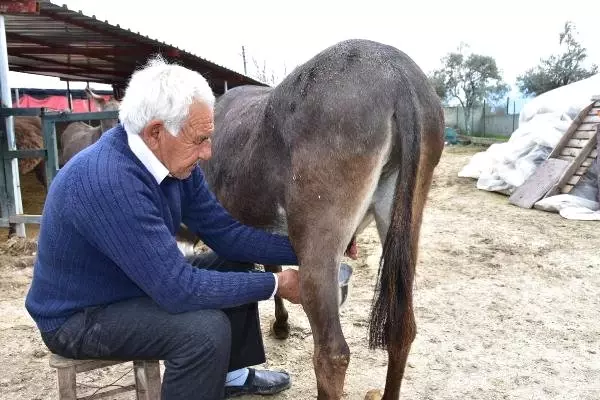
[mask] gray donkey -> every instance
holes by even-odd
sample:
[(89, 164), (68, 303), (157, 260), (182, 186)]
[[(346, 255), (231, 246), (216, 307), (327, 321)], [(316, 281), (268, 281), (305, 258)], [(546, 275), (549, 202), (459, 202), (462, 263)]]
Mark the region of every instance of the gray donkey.
[[(421, 69), (404, 53), (393, 47), (366, 40), (347, 40), (326, 49), (296, 69), (275, 87), (241, 86), (230, 90), (220, 97), (215, 107), (215, 127), (212, 158), (201, 165), (211, 188), (219, 200), (234, 217), (246, 224), (288, 234), (299, 259), (302, 305), (310, 321), (314, 343), (313, 361), (319, 400), (341, 398), (350, 352), (342, 331), (338, 311), (338, 270), (342, 256), (358, 233), (371, 221), (375, 220), (383, 250), (369, 328), (370, 348), (387, 348), (389, 360), (384, 399), (398, 399), (407, 357), (416, 332), (412, 295), (422, 216), (433, 173), (442, 154), (444, 119), (440, 101)], [(280, 299), (275, 325), (286, 328), (287, 314)]]

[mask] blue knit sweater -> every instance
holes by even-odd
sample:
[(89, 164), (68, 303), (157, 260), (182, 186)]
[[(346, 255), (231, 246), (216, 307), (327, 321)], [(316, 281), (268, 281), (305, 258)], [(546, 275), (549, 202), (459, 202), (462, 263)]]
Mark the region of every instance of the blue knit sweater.
[(197, 233), (205, 243), (221, 256), (227, 259), (265, 264), (297, 265), (297, 258), (287, 238), (243, 225), (236, 221), (222, 208), (208, 188), (200, 169), (196, 168), (191, 176), (183, 181), (167, 177), (160, 185), (129, 148), (125, 131), (120, 124), (103, 135), (99, 141), (79, 153), (60, 170), (50, 187), (44, 207), (38, 241), (38, 249), (31, 286), (24, 304), (41, 331), (49, 331), (59, 327), (69, 316), (85, 307), (105, 304), (148, 295), (160, 306), (172, 313), (211, 308), (225, 308), (267, 299), (273, 294), (275, 280), (271, 273), (249, 272), (218, 272), (192, 267), (178, 249), (174, 236), (181, 222)]

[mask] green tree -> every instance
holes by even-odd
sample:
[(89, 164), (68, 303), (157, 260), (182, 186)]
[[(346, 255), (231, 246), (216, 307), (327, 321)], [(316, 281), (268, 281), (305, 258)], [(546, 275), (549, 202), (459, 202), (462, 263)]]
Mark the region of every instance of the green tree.
[(562, 52), (541, 60), (539, 65), (534, 68), (531, 68), (517, 78), (517, 85), (519, 89), (524, 95), (531, 96), (536, 96), (546, 92), (592, 76), (598, 72), (598, 67), (593, 64), (587, 69), (582, 65), (587, 57), (587, 51), (575, 38), (576, 31), (572, 22), (568, 21), (565, 24), (564, 29), (559, 35), (559, 44), (562, 48)]
[(465, 131), (470, 132), (471, 128), (468, 123), (473, 107), (480, 105), (484, 100), (495, 102), (506, 95), (510, 87), (503, 82), (500, 71), (493, 57), (477, 54), (465, 54), (465, 44), (461, 44), (456, 52), (449, 53), (441, 59), (442, 67), (432, 72), (429, 76), (430, 81), (443, 103), (453, 99), (458, 100), (464, 112), (465, 124)]

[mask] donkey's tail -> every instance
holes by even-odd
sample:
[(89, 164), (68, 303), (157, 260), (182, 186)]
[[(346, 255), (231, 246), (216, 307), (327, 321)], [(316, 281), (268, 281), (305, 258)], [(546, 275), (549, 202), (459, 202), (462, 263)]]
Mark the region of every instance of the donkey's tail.
[(401, 111), (397, 106), (394, 117), (397, 138), (401, 146), (400, 167), (396, 183), (390, 223), (383, 248), (374, 300), (369, 327), (369, 348), (386, 348), (388, 343), (401, 341), (408, 345), (412, 342), (416, 329), (412, 308), (412, 290), (416, 260), (416, 245), (419, 229), (415, 229), (415, 223), (418, 218), (414, 214), (414, 194), (418, 180), (421, 143), (421, 127), (419, 123), (418, 111), (414, 109), (408, 115), (406, 107), (415, 107), (411, 105), (405, 105), (405, 109)]

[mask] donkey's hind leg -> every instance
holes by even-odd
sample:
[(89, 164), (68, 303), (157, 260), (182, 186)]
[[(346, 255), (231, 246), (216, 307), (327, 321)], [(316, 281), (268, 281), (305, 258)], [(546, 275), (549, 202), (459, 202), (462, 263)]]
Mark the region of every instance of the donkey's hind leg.
[[(403, 325), (409, 327), (400, 336), (390, 340), (387, 347), (388, 355), (388, 366), (385, 389), (382, 400), (396, 400), (400, 398), (400, 390), (407, 360), (416, 332), (415, 318), (412, 307), (408, 308)], [(411, 231), (410, 237), (412, 238), (410, 245), (413, 260), (417, 260), (421, 225), (423, 214), (435, 167), (438, 159), (436, 151), (430, 151), (427, 146), (436, 147), (424, 141), (422, 145), (424, 149), (421, 154), (414, 190), (412, 206)], [(376, 219), (386, 221), (385, 206), (378, 211), (376, 207)], [(385, 222), (381, 223), (386, 231)], [(385, 199), (380, 204), (386, 204)]]
[[(301, 301), (311, 326), (314, 344), (313, 360), (318, 390), (318, 400), (337, 400), (342, 397), (345, 377), (350, 358), (350, 352), (342, 331), (339, 315), (339, 289), (338, 276), (341, 257), (367, 209), (379, 175), (385, 152), (374, 151), (372, 155), (354, 156), (345, 160), (333, 159), (329, 156), (315, 157), (309, 154), (298, 154), (298, 162), (294, 171), (296, 178), (290, 187), (288, 207), (288, 229), (290, 238), (298, 256), (301, 287)], [(307, 162), (312, 157), (313, 162)]]
[[(288, 313), (282, 298), (277, 295), (274, 296), (275, 308), (275, 318), (271, 325), (271, 329), (275, 338), (283, 340), (288, 338), (290, 331), (290, 327), (288, 321)], [(282, 267), (278, 265), (264, 265), (265, 271), (275, 273), (282, 271)]]

